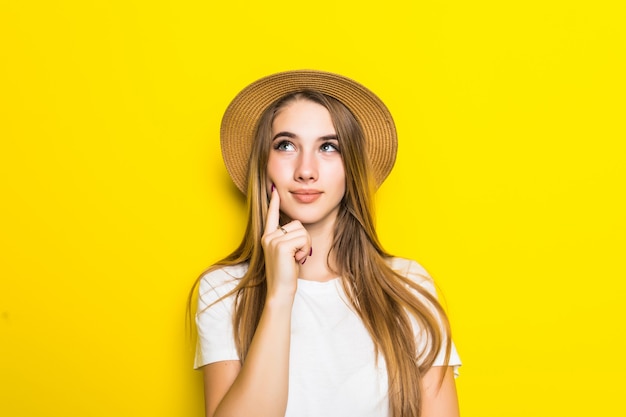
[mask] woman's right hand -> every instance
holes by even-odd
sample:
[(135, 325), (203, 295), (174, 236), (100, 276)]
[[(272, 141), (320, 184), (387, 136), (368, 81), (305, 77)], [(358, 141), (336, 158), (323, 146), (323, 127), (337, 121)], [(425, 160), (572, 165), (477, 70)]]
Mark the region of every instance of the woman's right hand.
[(271, 417), (284, 417), (287, 405), (289, 381), (289, 363), (291, 344), (291, 314), (301, 262), (305, 261), (310, 252), (311, 238), (300, 222), (294, 221), (283, 226), (285, 233), (280, 229), (279, 220), (280, 199), (277, 191), (273, 189), (265, 225), (265, 232), (261, 240), (264, 253), (267, 284), (267, 295), (265, 304), (244, 361), (223, 361), (206, 365), (204, 369), (205, 391), (207, 416), (215, 417), (228, 416), (246, 416), (259, 415)]
[(280, 214), (280, 198), (277, 190), (273, 186), (267, 215), (264, 234), (262, 238), (262, 246), (264, 250), (268, 297), (286, 295), (295, 296), (300, 267), (306, 260), (311, 252), (311, 239), (309, 233), (297, 219), (281, 227), (279, 223)]

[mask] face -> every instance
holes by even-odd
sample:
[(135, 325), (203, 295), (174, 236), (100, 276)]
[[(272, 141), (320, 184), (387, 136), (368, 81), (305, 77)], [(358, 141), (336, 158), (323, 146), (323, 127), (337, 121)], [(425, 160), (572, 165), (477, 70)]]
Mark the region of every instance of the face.
[(309, 100), (299, 99), (288, 104), (277, 113), (272, 125), (272, 139), (267, 168), (269, 187), (274, 183), (281, 199), (280, 209), (285, 215), (306, 225), (334, 224), (345, 189), (345, 174), (335, 130), (328, 109)]

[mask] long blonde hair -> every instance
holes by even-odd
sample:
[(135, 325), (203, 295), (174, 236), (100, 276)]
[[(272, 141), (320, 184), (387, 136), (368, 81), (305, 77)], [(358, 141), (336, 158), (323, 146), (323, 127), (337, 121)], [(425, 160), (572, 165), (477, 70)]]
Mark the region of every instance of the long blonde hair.
[[(239, 247), (228, 256), (215, 264), (210, 270), (229, 265), (248, 263), (247, 271), (230, 295), (236, 295), (233, 322), (235, 340), (241, 362), (245, 360), (265, 303), (266, 285), (264, 255), (260, 243), (268, 207), (267, 168), (271, 138), (272, 123), (278, 111), (294, 100), (309, 100), (324, 106), (330, 113), (340, 145), (346, 179), (346, 189), (335, 225), (331, 256), (353, 308), (360, 317), (372, 338), (377, 354), (382, 354), (388, 371), (389, 397), (390, 410), (393, 417), (413, 417), (421, 415), (421, 381), (424, 374), (432, 365), (441, 348), (445, 344), (447, 364), (450, 354), (450, 330), (446, 314), (434, 296), (417, 283), (392, 270), (387, 261), (392, 256), (383, 250), (375, 231), (373, 208), (374, 183), (366, 154), (365, 137), (359, 124), (351, 112), (338, 100), (318, 92), (306, 90), (290, 94), (277, 101), (265, 111), (258, 125), (249, 161), (247, 184), (248, 223)], [(425, 333), (425, 347), (419, 352), (413, 332), (411, 316)], [(194, 294), (202, 275), (191, 290)]]

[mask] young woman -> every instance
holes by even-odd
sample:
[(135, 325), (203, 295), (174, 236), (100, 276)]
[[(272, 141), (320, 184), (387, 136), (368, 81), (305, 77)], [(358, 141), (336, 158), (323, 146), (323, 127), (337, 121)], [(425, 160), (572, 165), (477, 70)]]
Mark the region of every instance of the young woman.
[(247, 227), (239, 248), (200, 276), (196, 320), (199, 338), (195, 366), (204, 372), (206, 416), (345, 417), (451, 417), (459, 415), (453, 368), (461, 365), (451, 340), (448, 320), (436, 298), (433, 281), (415, 261), (389, 256), (379, 243), (374, 226), (372, 207), (374, 190), (383, 182), (394, 164), (397, 146), (395, 126), (386, 106), (369, 90), (344, 76), (316, 71), (292, 71), (268, 76), (246, 87), (231, 103), (222, 120), (221, 143), (226, 168), (239, 189), (246, 194), (249, 210)]

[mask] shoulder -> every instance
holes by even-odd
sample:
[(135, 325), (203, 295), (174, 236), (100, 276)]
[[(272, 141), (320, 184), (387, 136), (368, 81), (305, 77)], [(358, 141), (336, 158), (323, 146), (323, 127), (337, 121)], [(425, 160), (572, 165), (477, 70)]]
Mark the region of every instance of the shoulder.
[(393, 271), (410, 281), (411, 282), (406, 284), (415, 289), (419, 287), (427, 292), (436, 298), (437, 298), (437, 292), (435, 283), (433, 279), (424, 267), (414, 260), (398, 257), (392, 257), (387, 260), (388, 264)]
[(199, 290), (200, 295), (210, 292), (226, 293), (235, 287), (240, 279), (244, 276), (248, 269), (248, 264), (246, 263), (241, 264), (224, 266), (215, 266), (211, 268), (202, 275), (200, 279)]
[(392, 270), (400, 275), (410, 279), (414, 282), (418, 284), (432, 283), (432, 279), (424, 267), (414, 260), (400, 257), (392, 257), (387, 259), (387, 263)]

